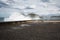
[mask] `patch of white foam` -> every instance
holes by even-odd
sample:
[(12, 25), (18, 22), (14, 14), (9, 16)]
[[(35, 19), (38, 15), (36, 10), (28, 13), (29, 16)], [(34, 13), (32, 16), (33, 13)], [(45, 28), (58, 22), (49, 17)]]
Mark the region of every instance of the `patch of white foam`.
[(21, 24), (20, 26), (24, 27), (27, 26), (32, 26), (28, 24)]

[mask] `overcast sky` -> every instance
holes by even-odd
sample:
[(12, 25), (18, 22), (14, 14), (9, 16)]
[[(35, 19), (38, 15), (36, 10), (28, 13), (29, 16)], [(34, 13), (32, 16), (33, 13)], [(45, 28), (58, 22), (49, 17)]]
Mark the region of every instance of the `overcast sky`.
[(9, 17), (7, 16), (11, 15), (16, 12), (16, 13), (20, 13), (21, 16), (21, 12), (23, 12), (27, 14), (30, 12), (34, 12), (36, 14), (40, 15), (44, 15), (55, 14), (59, 13), (60, 15), (60, 0), (0, 0), (0, 17)]

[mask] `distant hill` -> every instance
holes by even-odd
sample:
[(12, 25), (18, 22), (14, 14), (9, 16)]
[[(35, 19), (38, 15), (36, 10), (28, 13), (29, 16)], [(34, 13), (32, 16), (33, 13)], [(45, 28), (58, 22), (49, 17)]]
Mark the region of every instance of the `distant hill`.
[(4, 18), (2, 17), (0, 17), (0, 22), (3, 22), (4, 20)]

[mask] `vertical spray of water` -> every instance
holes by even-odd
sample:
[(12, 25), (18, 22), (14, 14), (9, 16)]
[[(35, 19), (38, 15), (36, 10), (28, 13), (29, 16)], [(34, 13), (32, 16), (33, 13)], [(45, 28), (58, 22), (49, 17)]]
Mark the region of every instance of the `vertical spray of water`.
[(27, 20), (31, 20), (31, 18), (27, 17), (26, 17), (20, 13), (16, 12), (14, 12), (11, 14), (12, 15), (8, 17), (10, 18), (5, 18), (4, 22), (5, 21), (20, 21)]

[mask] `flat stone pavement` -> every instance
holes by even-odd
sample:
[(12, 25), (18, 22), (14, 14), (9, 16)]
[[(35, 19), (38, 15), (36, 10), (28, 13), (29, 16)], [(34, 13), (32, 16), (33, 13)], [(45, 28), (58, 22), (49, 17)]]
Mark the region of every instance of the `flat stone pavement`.
[(19, 24), (1, 24), (0, 22), (0, 40), (60, 40), (60, 23), (48, 23), (50, 22), (46, 23), (47, 22), (43, 23), (45, 22), (41, 23), (33, 23)]

